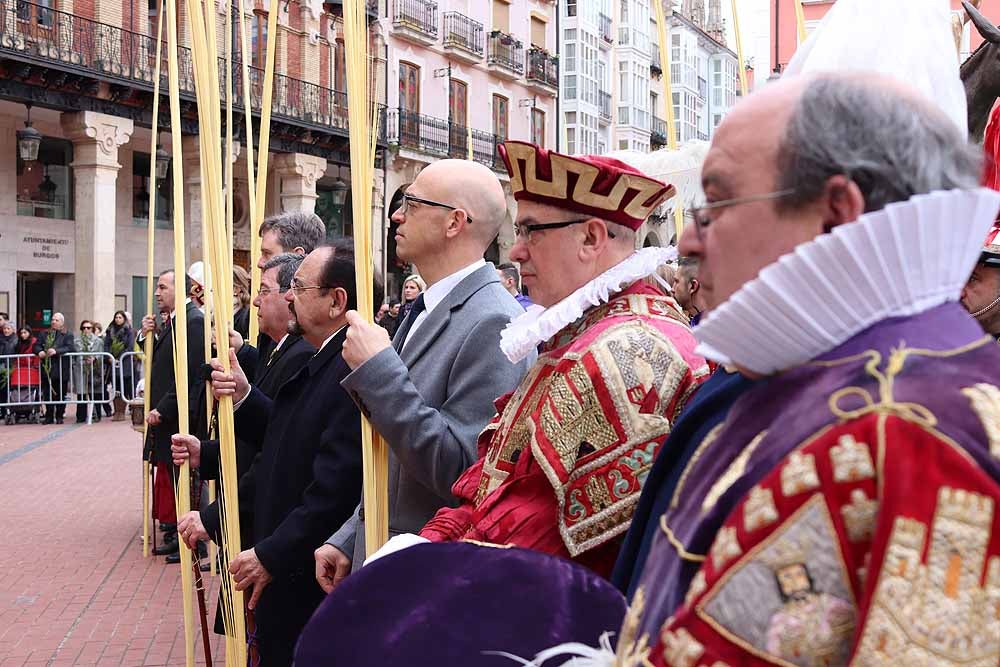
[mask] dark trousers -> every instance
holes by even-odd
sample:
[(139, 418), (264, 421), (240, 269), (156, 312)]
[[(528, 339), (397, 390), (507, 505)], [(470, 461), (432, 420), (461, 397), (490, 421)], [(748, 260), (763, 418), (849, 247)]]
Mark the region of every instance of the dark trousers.
[[(42, 401), (62, 401), (65, 396), (65, 385), (62, 378), (61, 373), (56, 373), (46, 374), (43, 370), (42, 374)], [(51, 423), (54, 417), (61, 420), (64, 416), (66, 407), (64, 403), (53, 404), (48, 402), (46, 406), (45, 421)]]

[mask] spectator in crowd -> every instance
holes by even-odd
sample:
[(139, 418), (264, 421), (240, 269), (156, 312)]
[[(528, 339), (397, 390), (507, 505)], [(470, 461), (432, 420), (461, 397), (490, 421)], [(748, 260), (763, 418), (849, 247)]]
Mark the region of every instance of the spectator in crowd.
[[(125, 311), (119, 310), (115, 313), (112, 321), (104, 335), (104, 351), (112, 355), (115, 360), (115, 367), (107, 370), (114, 374), (114, 369), (121, 366), (122, 393), (117, 393), (114, 397), (114, 410), (113, 421), (121, 421), (125, 419), (125, 413), (126, 403), (123, 396), (134, 397), (135, 369), (135, 357), (130, 356), (122, 360), (122, 356), (133, 349), (135, 342), (135, 332), (131, 325), (130, 318)], [(109, 379), (106, 372), (105, 384), (113, 383), (113, 379)]]
[(405, 320), (413, 306), (418, 296), (425, 291), (427, 287), (425, 281), (417, 274), (412, 274), (404, 280), (403, 286), (401, 292), (401, 304), (400, 314), (398, 317), (399, 321)]
[(234, 264), (233, 269), (233, 305), (234, 319), (233, 328), (240, 333), (244, 340), (249, 338), (249, 329), (251, 280), (250, 275), (243, 267)]
[[(5, 401), (9, 384), (10, 369), (13, 367), (13, 363), (2, 359), (3, 356), (15, 354), (17, 345), (17, 338), (14, 325), (11, 321), (5, 319), (0, 325), (0, 402)], [(6, 417), (7, 412), (7, 407), (0, 406), (0, 418)]]
[(697, 278), (698, 268), (698, 259), (689, 257), (680, 257), (673, 283), (673, 295), (691, 321), (692, 326), (697, 324), (703, 310), (705, 310), (700, 293), (701, 286)]
[(75, 351), (73, 336), (65, 331), (65, 321), (63, 313), (53, 313), (48, 331), (36, 342), (34, 352), (41, 360), (42, 380), (42, 399), (46, 405), (44, 424), (63, 424), (65, 409), (66, 383), (70, 376), (69, 359), (66, 355)]
[[(104, 382), (105, 372), (104, 357), (88, 356), (74, 358), (72, 382), (77, 401), (76, 410), (76, 423), (83, 423), (87, 421), (88, 402), (98, 403), (106, 399)], [(93, 321), (83, 320), (80, 325), (80, 334), (75, 341), (75, 352), (104, 352), (103, 339), (95, 334)], [(95, 404), (93, 414), (93, 422), (101, 422), (101, 405)]]
[(526, 311), (533, 303), (530, 298), (521, 293), (520, 288), (520, 272), (517, 266), (512, 263), (505, 263), (497, 266), (497, 272), (503, 286), (517, 301)]
[(394, 299), (383, 304), (379, 312), (379, 316), (377, 323), (388, 331), (390, 338), (394, 336), (399, 326), (400, 319), (399, 314), (401, 305), (398, 300)]
[(298, 211), (284, 213), (267, 218), (261, 224), (259, 232), (261, 239), (261, 251), (257, 266), (262, 269), (274, 256), (284, 253), (293, 253), (305, 256), (310, 253), (324, 241), (326, 234), (325, 225), (317, 214)]

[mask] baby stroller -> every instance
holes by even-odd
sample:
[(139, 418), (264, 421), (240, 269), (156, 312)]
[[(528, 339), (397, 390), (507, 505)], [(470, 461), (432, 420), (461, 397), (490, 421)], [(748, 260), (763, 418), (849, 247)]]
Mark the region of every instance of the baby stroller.
[(34, 424), (40, 423), (41, 387), (40, 372), (37, 358), (15, 358), (11, 365), (7, 391), (8, 395), (7, 401), (16, 404), (8, 406), (4, 421), (8, 425), (12, 425), (21, 420)]

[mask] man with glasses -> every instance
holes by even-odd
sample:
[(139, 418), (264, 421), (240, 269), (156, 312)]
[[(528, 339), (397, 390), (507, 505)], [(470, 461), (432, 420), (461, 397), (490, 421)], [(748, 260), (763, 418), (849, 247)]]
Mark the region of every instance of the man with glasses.
[(605, 576), (609, 574), (653, 456), (683, 406), (708, 373), (704, 359), (694, 353), (695, 341), (677, 304), (644, 281), (670, 254), (661, 247), (635, 251), (636, 230), (673, 189), (617, 161), (596, 156), (570, 157), (521, 142), (507, 142), (499, 149), (509, 171), (518, 209), (511, 259), (520, 263), (523, 281), (542, 310), (532, 309), (514, 321), (503, 333), (501, 347), (512, 361), (521, 361), (540, 345), (541, 353), (518, 389), (497, 402), (498, 413), (480, 437), (478, 447), (484, 455), (451, 488), (460, 506), (441, 509), (419, 534), (434, 542), (468, 539), (499, 544), (510, 544), (571, 558)]
[[(392, 219), (397, 223), (396, 245), (399, 258), (416, 265), (427, 284), (391, 340), (383, 327), (365, 322), (357, 313), (349, 314), (350, 326), (344, 348), (344, 358), (354, 371), (342, 382), (389, 445), (389, 534), (416, 533), (439, 508), (453, 504), (452, 483), (477, 459), (476, 438), (494, 412), (493, 401), (516, 386), (529, 362), (510, 363), (499, 350), (500, 332), (513, 317), (525, 312), (501, 285), (495, 269), (482, 258), (507, 217), (506, 199), (497, 176), (486, 166), (467, 160), (441, 160), (425, 168), (409, 187)], [(365, 508), (359, 506), (354, 516), (316, 551), (316, 576), (326, 590), (330, 590), (353, 569), (361, 566), (365, 558), (364, 530)]]
[[(218, 360), (213, 361), (212, 388), (216, 397), (231, 396), (235, 403), (236, 435), (261, 450), (249, 471), (240, 479), (240, 501), (252, 504), (253, 541), (229, 565), (237, 590), (248, 590), (248, 608), (254, 611), (261, 665), (290, 665), (297, 635), (324, 596), (314, 577), (313, 549), (350, 517), (360, 498), (362, 480), (360, 430), (360, 412), (340, 383), (350, 370), (341, 353), (347, 329), (346, 313), (357, 306), (353, 246), (351, 239), (336, 239), (310, 253), (302, 262), (283, 297), (292, 311), (289, 332), (303, 337), (317, 351), (271, 398), (249, 383), (231, 349), (232, 372), (224, 373)], [(196, 439), (176, 435), (173, 449), (175, 462), (189, 461), (199, 466), (201, 449)], [(189, 545), (208, 536), (196, 522), (184, 522), (177, 529)]]

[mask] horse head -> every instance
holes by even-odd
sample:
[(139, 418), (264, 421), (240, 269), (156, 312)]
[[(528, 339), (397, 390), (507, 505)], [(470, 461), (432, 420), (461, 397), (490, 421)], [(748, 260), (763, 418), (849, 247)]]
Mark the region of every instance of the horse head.
[(1000, 95), (1000, 28), (994, 25), (968, 0), (963, 0), (963, 6), (984, 41), (961, 66), (960, 73), (966, 92), (967, 100), (970, 137), (977, 142), (982, 142), (993, 104)]

